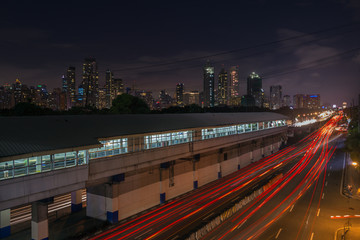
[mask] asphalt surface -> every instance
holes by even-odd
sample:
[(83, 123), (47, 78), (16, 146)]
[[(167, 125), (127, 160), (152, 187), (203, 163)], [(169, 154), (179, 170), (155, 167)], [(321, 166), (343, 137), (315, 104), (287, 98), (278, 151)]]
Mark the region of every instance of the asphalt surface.
[[(338, 140), (340, 136), (332, 135), (333, 129), (329, 128), (327, 131), (322, 133), (319, 142), (310, 147), (305, 157), (299, 160), (299, 164), (293, 174), (289, 172), (271, 191), (265, 192), (252, 204), (247, 208), (239, 212), (230, 219), (221, 224), (219, 227), (209, 233), (204, 239), (334, 239), (335, 232), (339, 227), (344, 226), (344, 219), (331, 219), (329, 214), (337, 214), (341, 212), (342, 216), (359, 211), (352, 206), (357, 204), (340, 194), (341, 187), (344, 179), (342, 179), (344, 166), (344, 154), (339, 150), (331, 157)], [(325, 206), (324, 200), (328, 200)]]

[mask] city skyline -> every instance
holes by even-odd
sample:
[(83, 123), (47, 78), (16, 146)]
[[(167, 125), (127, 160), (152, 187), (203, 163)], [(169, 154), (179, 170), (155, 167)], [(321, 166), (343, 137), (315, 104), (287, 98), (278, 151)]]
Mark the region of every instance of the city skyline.
[[(11, 83), (17, 78), (29, 85), (45, 84), (51, 88), (58, 86), (59, 80), (69, 66), (74, 66), (80, 70), (83, 57), (92, 56), (98, 60), (99, 77), (100, 85), (104, 85), (106, 69), (111, 69), (116, 77), (121, 78), (128, 84), (135, 83), (152, 92), (158, 92), (164, 88), (175, 92), (175, 83), (182, 82), (190, 89), (201, 90), (203, 81), (201, 68), (208, 57), (214, 63), (216, 77), (223, 64), (227, 70), (232, 66), (239, 66), (239, 79), (244, 81), (251, 72), (257, 72), (263, 79), (264, 89), (268, 90), (271, 85), (282, 85), (289, 95), (308, 92), (315, 92), (321, 94), (323, 101), (340, 105), (344, 101), (351, 103), (356, 98), (359, 87), (359, 27), (358, 18), (360, 7), (355, 1), (345, 2), (333, 0), (326, 3), (326, 11), (322, 11), (325, 3), (313, 3), (309, 1), (278, 2), (274, 3), (267, 1), (253, 1), (229, 4), (177, 3), (161, 3), (157, 4), (142, 2), (138, 5), (134, 3), (119, 3), (101, 6), (84, 5), (77, 2), (69, 9), (66, 4), (6, 3), (1, 12), (1, 20), (5, 23), (2, 30), (4, 38), (0, 39), (0, 49), (4, 56), (0, 62), (0, 85)], [(83, 25), (84, 12), (100, 16), (95, 19), (89, 19), (88, 26)], [(217, 12), (222, 18), (207, 17), (204, 12), (214, 12), (215, 9), (224, 9)], [(68, 14), (67, 18), (56, 17), (66, 10)], [(252, 14), (262, 15), (261, 19), (253, 19)], [(108, 11), (108, 18), (104, 18), (104, 7)], [(117, 14), (118, 9), (126, 9), (121, 15)], [(76, 79), (81, 79), (81, 73), (77, 72)], [(102, 38), (105, 32), (110, 38)], [(170, 21), (161, 21), (168, 16)], [(215, 33), (225, 31), (225, 35)], [(87, 11), (78, 11), (82, 7)], [(318, 11), (322, 12), (320, 19)]]

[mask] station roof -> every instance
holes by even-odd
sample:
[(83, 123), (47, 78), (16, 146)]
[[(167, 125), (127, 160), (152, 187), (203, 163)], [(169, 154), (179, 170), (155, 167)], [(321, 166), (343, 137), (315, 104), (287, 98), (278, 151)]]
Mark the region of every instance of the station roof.
[(181, 114), (157, 114), (109, 115), (78, 115), (42, 116), (0, 117), (0, 123), (2, 127), (0, 134), (0, 159), (8, 158), (14, 156), (50, 152), (54, 152), (61, 149), (84, 149), (96, 147), (100, 144), (99, 139), (104, 139), (139, 134), (181, 130), (184, 129), (214, 127), (218, 126), (267, 121), (287, 119), (287, 116), (269, 112), (244, 112), (242, 113), (203, 113)]

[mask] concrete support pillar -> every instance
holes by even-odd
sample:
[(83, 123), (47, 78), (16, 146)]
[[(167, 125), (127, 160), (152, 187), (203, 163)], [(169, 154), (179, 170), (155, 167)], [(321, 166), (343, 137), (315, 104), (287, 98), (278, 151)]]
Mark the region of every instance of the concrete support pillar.
[(82, 209), (82, 190), (76, 190), (78, 191), (71, 192), (71, 211), (72, 213), (81, 211)]
[(261, 147), (261, 153), (263, 159), (265, 156), (264, 151), (264, 147)]
[(48, 228), (48, 203), (38, 201), (33, 203), (32, 204), (32, 213), (31, 230), (32, 240), (47, 240), (49, 239)]
[(222, 161), (223, 149), (220, 149), (218, 153), (217, 162), (217, 166), (218, 178), (219, 180), (222, 176), (222, 168), (221, 163)]
[(159, 175), (159, 183), (160, 191), (159, 189), (160, 195), (160, 203), (164, 203), (166, 200), (166, 195), (165, 188), (166, 190), (164, 183), (165, 185), (165, 171), (167, 167), (167, 165), (166, 163), (162, 163), (160, 166)]
[(217, 164), (218, 174), (218, 178), (219, 180), (222, 176), (221, 167), (221, 163), (219, 162)]
[(253, 163), (253, 158), (254, 160), (253, 155), (253, 150), (251, 150), (249, 154), (250, 156), (251, 163)]
[(196, 161), (194, 160), (192, 161), (193, 167), (193, 189), (197, 189), (198, 187), (198, 172), (196, 166)]
[(108, 221), (111, 223), (117, 223), (119, 219), (119, 208), (118, 204), (119, 190), (119, 182), (113, 183), (108, 183), (96, 186), (90, 187), (87, 190), (87, 203), (86, 212), (87, 216), (106, 221)]
[(3, 238), (10, 236), (11, 232), (10, 223), (10, 209), (7, 209), (0, 211), (0, 239)]
[(237, 156), (237, 170), (240, 170), (241, 166), (240, 165), (241, 154), (241, 150), (239, 149), (241, 149), (241, 145), (239, 144), (238, 143)]
[(119, 187), (118, 183), (114, 183), (116, 184), (107, 184), (105, 185), (106, 189), (105, 204), (105, 208), (107, 216), (107, 221), (109, 221), (111, 223), (117, 223), (119, 219), (119, 210), (118, 201), (119, 191)]

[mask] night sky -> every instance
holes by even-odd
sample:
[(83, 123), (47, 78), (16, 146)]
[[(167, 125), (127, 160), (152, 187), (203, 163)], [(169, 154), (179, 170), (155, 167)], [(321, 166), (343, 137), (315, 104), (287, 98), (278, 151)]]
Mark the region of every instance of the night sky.
[(279, 84), (283, 86), (283, 95), (320, 93), (322, 103), (339, 104), (346, 100), (351, 106), (352, 100), (356, 101), (360, 90), (360, 0), (330, 0), (308, 1), (304, 0), (270, 1), (262, 0), (230, 1), (27, 1), (1, 1), (0, 16), (1, 25), (0, 50), (0, 84), (13, 83), (17, 77), (26, 85), (47, 84), (48, 88), (61, 87), (61, 77), (69, 65), (75, 66), (77, 73), (76, 85), (80, 85), (82, 61), (86, 57), (91, 56), (97, 58), (101, 87), (105, 82), (105, 71), (108, 67), (113, 70), (115, 77), (122, 78), (128, 87), (134, 85), (140, 89), (153, 91), (156, 98), (160, 89), (165, 89), (172, 93), (177, 82), (185, 83), (185, 90), (202, 90), (203, 75), (202, 67), (208, 58), (214, 63), (216, 75), (220, 70), (222, 65), (227, 69), (234, 65), (239, 66), (242, 89), (246, 89), (245, 82), (246, 76), (253, 71), (263, 76), (263, 88), (268, 95), (270, 85)]

